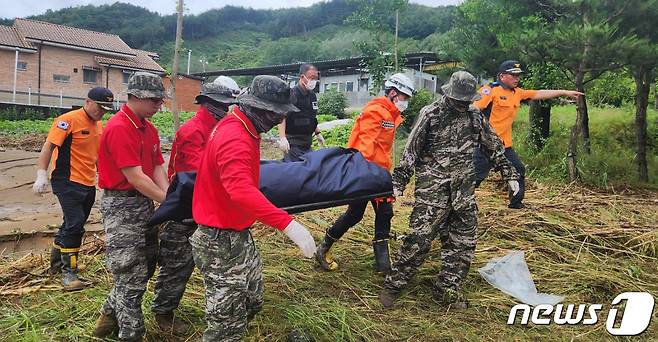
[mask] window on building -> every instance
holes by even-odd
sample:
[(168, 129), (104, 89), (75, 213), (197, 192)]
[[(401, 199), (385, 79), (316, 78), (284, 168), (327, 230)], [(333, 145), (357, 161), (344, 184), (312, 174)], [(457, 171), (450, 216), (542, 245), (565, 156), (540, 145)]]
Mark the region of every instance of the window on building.
[(18, 61), (17, 66), (17, 70), (19, 70), (23, 71), (27, 69), (27, 62), (22, 61)]
[(434, 82), (433, 80), (425, 79), (423, 81), (423, 88), (428, 89), (426, 90), (434, 91)]
[(345, 90), (345, 83), (343, 82), (339, 82), (338, 85), (338, 91), (340, 92), (344, 92)]
[(368, 80), (367, 78), (365, 79), (360, 79), (359, 82), (359, 91), (368, 91)]
[(323, 88), (325, 92), (328, 90), (329, 90), (329, 84), (324, 84), (324, 88)]
[(133, 71), (124, 70), (123, 73), (123, 83), (126, 84), (128, 83), (129, 79), (134, 73)]
[(346, 82), (346, 92), (353, 92), (354, 90), (354, 82), (349, 81), (351, 82)]
[(338, 89), (338, 83), (336, 82), (332, 82), (330, 86), (330, 88), (332, 88), (336, 90)]
[(53, 81), (56, 82), (66, 83), (70, 82), (70, 77), (69, 75), (53, 74)]
[(83, 82), (86, 83), (96, 84), (98, 82), (100, 71), (99, 69), (91, 67), (83, 67)]

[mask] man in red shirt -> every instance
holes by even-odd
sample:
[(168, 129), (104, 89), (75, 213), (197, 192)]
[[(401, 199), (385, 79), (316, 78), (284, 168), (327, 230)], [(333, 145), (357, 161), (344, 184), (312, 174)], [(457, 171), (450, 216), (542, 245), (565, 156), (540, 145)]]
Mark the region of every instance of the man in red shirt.
[(97, 337), (105, 337), (118, 330), (118, 339), (128, 341), (141, 341), (145, 331), (143, 316), (141, 309), (143, 295), (149, 278), (153, 275), (156, 265), (158, 245), (158, 227), (149, 227), (147, 223), (154, 210), (154, 201), (160, 202), (164, 200), (168, 184), (157, 129), (147, 120), (159, 110), (165, 96), (162, 79), (153, 73), (137, 72), (128, 80), (128, 102), (107, 123), (101, 139), (98, 164), (99, 174), (99, 186), (104, 192), (101, 202), (101, 209), (106, 235), (106, 266), (113, 276), (114, 286), (102, 308), (93, 334)]
[[(174, 320), (174, 311), (178, 306), (185, 290), (186, 285), (194, 268), (194, 261), (192, 255), (192, 249), (188, 239), (196, 229), (196, 223), (189, 224), (170, 220), (161, 228), (158, 261), (160, 271), (155, 284), (154, 292), (155, 296), (151, 308), (152, 312), (156, 314), (156, 321), (162, 330), (182, 333), (186, 331), (188, 326), (178, 319)], [(171, 181), (177, 172), (197, 171), (210, 133), (219, 120), (226, 116), (229, 106), (237, 103), (236, 98), (240, 91), (239, 85), (232, 79), (225, 76), (219, 76), (214, 82), (203, 85), (201, 92), (195, 99), (195, 103), (200, 105), (196, 115), (179, 128), (173, 141), (168, 170), (168, 176)]]
[(239, 107), (235, 107), (214, 129), (210, 136), (198, 171), (193, 194), (193, 219), (200, 225), (190, 239), (195, 263), (204, 276), (207, 328), (204, 333), (203, 341), (239, 341), (249, 322), (262, 307), (263, 297), (262, 263), (249, 229), (256, 220), (282, 231), (297, 244), (307, 258), (313, 257), (316, 247), (313, 238), (307, 230), (284, 211), (275, 207), (259, 190), (260, 152), (260, 134), (268, 131), (283, 120), (284, 114), (298, 110), (290, 102), (290, 90), (286, 83), (275, 76), (256, 76), (247, 92), (238, 97)]
[(51, 274), (61, 273), (63, 289), (69, 291), (83, 289), (83, 284), (77, 277), (77, 259), (84, 232), (84, 227), (95, 200), (98, 151), (102, 129), (101, 119), (105, 112), (112, 110), (113, 94), (108, 88), (96, 87), (89, 91), (83, 107), (61, 115), (54, 120), (37, 162), (37, 178), (33, 186), (33, 191), (38, 194), (45, 193), (48, 182), (48, 165), (52, 163), (52, 188), (60, 203), (64, 217), (63, 222), (55, 237), (51, 251)]

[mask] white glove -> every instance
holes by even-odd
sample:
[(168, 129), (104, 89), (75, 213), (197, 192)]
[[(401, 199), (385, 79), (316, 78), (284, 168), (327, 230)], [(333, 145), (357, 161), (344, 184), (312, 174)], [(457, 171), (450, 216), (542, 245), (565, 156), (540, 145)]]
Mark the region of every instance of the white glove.
[(315, 135), (319, 146), (322, 148), (326, 147), (325, 146), (325, 140), (321, 134), (319, 133), (318, 133)]
[(42, 169), (38, 169), (40, 170), (37, 170), (37, 176), (35, 181), (33, 185), (33, 192), (36, 194), (40, 194), (38, 195), (45, 193), (49, 182), (48, 177), (47, 171)]
[(309, 258), (313, 257), (316, 251), (316, 246), (315, 242), (313, 238), (307, 229), (299, 223), (297, 221), (293, 220), (283, 231), (302, 251), (305, 257)]
[(290, 146), (288, 141), (286, 137), (280, 137), (277, 143), (278, 143), (278, 147), (285, 153), (288, 153), (290, 149)]
[(396, 188), (393, 188), (393, 196), (396, 198), (401, 197), (403, 194), (403, 192)]
[(513, 195), (515, 195), (519, 192), (520, 188), (519, 184), (517, 180), (509, 180), (508, 182), (509, 190), (512, 191)]

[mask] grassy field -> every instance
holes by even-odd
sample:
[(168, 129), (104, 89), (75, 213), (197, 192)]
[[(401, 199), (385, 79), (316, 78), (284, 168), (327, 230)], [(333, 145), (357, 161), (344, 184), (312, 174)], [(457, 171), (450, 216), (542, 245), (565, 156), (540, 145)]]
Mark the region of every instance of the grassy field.
[[(533, 210), (514, 211), (506, 208), (505, 194), (495, 176), (478, 190), (479, 221), (478, 242), (474, 263), (463, 287), (472, 307), (463, 311), (448, 310), (433, 301), (428, 284), (440, 270), (440, 242), (436, 242), (425, 265), (392, 310), (383, 310), (377, 300), (383, 278), (372, 271), (372, 211), (339, 242), (333, 253), (342, 267), (335, 273), (320, 272), (311, 260), (305, 260), (293, 244), (273, 229), (257, 225), (254, 234), (265, 265), (265, 305), (262, 312), (251, 322), (245, 341), (284, 341), (291, 331), (303, 334), (316, 341), (366, 341), (515, 340), (617, 340), (606, 332), (605, 323), (612, 299), (621, 292), (645, 291), (658, 296), (658, 192), (656, 185), (658, 114), (652, 110), (649, 117), (650, 146), (649, 153), (651, 184), (637, 184), (633, 162), (633, 115), (631, 109), (591, 109), (592, 154), (581, 159), (580, 167), (587, 185), (579, 186), (567, 183), (565, 163), (567, 132), (575, 117), (574, 106), (554, 108), (551, 135), (546, 149), (538, 153), (527, 149), (523, 141), (527, 126), (527, 108), (523, 109), (515, 123), (515, 145), (528, 165), (529, 182), (526, 201)], [(19, 259), (9, 256), (0, 260), (0, 335), (3, 341), (89, 341), (98, 310), (111, 286), (111, 276), (105, 268), (101, 240), (87, 241), (82, 261), (87, 266), (82, 275), (93, 284), (79, 293), (62, 293), (57, 281), (44, 275), (48, 261), (38, 255), (29, 255)], [(523, 250), (539, 291), (565, 296), (564, 304), (599, 303), (605, 305), (599, 314), (599, 322), (593, 326), (519, 325), (508, 326), (506, 322), (510, 308), (519, 302), (489, 285), (476, 271), (492, 258), (504, 256), (510, 250)], [(195, 270), (178, 314), (194, 327), (186, 336), (171, 336), (158, 331), (149, 309), (152, 298), (152, 281), (144, 299), (148, 341), (199, 340), (205, 325), (202, 278)], [(344, 208), (333, 208), (297, 215), (298, 219), (310, 228), (317, 241), (326, 229), (343, 212)], [(408, 188), (407, 195), (396, 202), (392, 231), (400, 238), (408, 232), (408, 220), (413, 199)], [(653, 322), (645, 333), (634, 339), (651, 341), (658, 339), (658, 313), (654, 312)], [(271, 142), (267, 142), (263, 156), (278, 158), (279, 154)], [(154, 122), (161, 127), (168, 125), (166, 114), (158, 114)], [(392, 242), (392, 251), (399, 249), (400, 239)], [(397, 154), (402, 150), (404, 139), (396, 143)], [(341, 130), (332, 139), (347, 139)]]
[[(590, 108), (589, 113), (590, 120), (591, 154), (584, 154), (580, 147), (578, 157), (578, 168), (585, 183), (595, 186), (612, 190), (616, 187), (620, 188), (634, 186), (658, 188), (658, 179), (656, 171), (658, 167), (658, 112), (652, 109), (648, 111), (647, 157), (650, 180), (650, 185), (638, 182), (635, 154), (634, 108), (623, 108)], [(528, 131), (528, 106), (523, 106), (514, 124), (514, 146), (526, 164), (528, 177), (543, 182), (563, 182), (568, 181), (566, 154), (571, 126), (575, 123), (576, 115), (575, 106), (562, 106), (553, 108), (551, 118), (551, 135), (542, 151), (533, 151), (526, 142)]]
[[(377, 300), (383, 278), (372, 271), (373, 257), (371, 247), (373, 214), (369, 208), (366, 217), (339, 242), (334, 253), (342, 267), (335, 273), (320, 272), (312, 261), (303, 259), (300, 252), (283, 235), (270, 228), (257, 226), (254, 234), (265, 265), (265, 306), (249, 327), (246, 341), (283, 341), (291, 331), (300, 332), (317, 341), (537, 340), (613, 340), (604, 327), (611, 300), (618, 294), (627, 291), (646, 291), (658, 296), (658, 204), (655, 191), (639, 191), (616, 194), (598, 192), (572, 186), (531, 183), (527, 201), (535, 210), (513, 211), (505, 207), (504, 194), (492, 181), (478, 192), (479, 206), (479, 240), (474, 263), (463, 287), (472, 307), (463, 311), (447, 310), (433, 301), (428, 284), (441, 269), (438, 241), (421, 271), (392, 310), (383, 310)], [(4, 341), (89, 341), (98, 310), (111, 286), (111, 277), (105, 268), (101, 241), (87, 242), (81, 262), (88, 265), (82, 275), (94, 284), (78, 293), (62, 293), (56, 280), (43, 275), (47, 261), (40, 256), (28, 256), (18, 260), (6, 258), (0, 263), (0, 334)], [(492, 258), (501, 256), (510, 250), (523, 250), (539, 291), (565, 296), (564, 303), (604, 303), (597, 325), (592, 326), (535, 326), (506, 325), (509, 309), (518, 302), (487, 284), (475, 271)], [(178, 314), (195, 327), (185, 336), (171, 336), (158, 332), (149, 308), (152, 297), (152, 281), (144, 301), (148, 341), (198, 340), (204, 328), (203, 310), (204, 306), (202, 279), (195, 270)], [(299, 215), (298, 219), (310, 228), (317, 241), (344, 208), (333, 208)], [(400, 237), (408, 232), (409, 198), (403, 198), (395, 204), (396, 215), (393, 221), (393, 232)], [(658, 325), (655, 321), (638, 340), (654, 340), (658, 338)], [(400, 240), (392, 243), (393, 252), (399, 248)]]

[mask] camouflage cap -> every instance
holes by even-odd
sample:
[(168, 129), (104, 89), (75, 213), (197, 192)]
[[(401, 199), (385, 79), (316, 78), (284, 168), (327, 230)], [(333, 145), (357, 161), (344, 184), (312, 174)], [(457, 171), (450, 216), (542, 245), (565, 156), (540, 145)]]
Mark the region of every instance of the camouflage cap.
[(465, 71), (458, 71), (452, 74), (448, 82), (444, 85), (441, 88), (446, 96), (453, 99), (466, 102), (471, 102), (480, 99), (481, 97), (477, 92), (477, 81), (473, 75)]
[(145, 72), (137, 72), (131, 76), (128, 82), (128, 88), (127, 93), (139, 98), (165, 98), (166, 96), (162, 78), (156, 74)]
[(239, 103), (265, 110), (281, 114), (292, 112), (299, 112), (298, 108), (291, 104), (291, 89), (284, 81), (275, 76), (263, 75), (259, 75), (254, 78), (250, 87), (238, 97)]
[(202, 86), (201, 93), (195, 97), (195, 103), (199, 104), (209, 100), (225, 104), (237, 104), (237, 93), (229, 88), (213, 82), (214, 83), (207, 83)]

